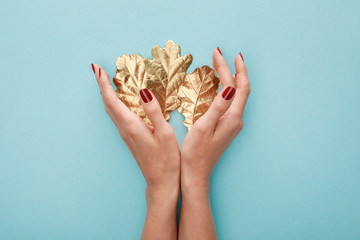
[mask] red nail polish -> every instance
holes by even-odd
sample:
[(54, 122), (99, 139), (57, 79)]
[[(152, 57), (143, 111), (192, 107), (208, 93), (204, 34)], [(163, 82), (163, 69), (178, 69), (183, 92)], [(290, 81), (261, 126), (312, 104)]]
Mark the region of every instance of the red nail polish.
[(239, 73), (235, 73), (235, 80), (237, 78), (237, 74)]
[(236, 89), (230, 86), (228, 86), (224, 91), (222, 94), (222, 97), (226, 100), (231, 100), (235, 93)]
[(93, 72), (95, 73), (95, 68), (93, 64), (91, 64)]
[(217, 49), (222, 56), (222, 53), (219, 48), (218, 46)]
[(149, 90), (145, 88), (141, 90), (140, 89), (140, 94), (143, 101), (146, 103), (150, 102), (152, 100), (152, 96)]
[(99, 68), (99, 77), (101, 77), (101, 68)]
[(239, 54), (241, 57), (244, 63), (244, 59), (243, 56), (241, 52), (239, 52)]

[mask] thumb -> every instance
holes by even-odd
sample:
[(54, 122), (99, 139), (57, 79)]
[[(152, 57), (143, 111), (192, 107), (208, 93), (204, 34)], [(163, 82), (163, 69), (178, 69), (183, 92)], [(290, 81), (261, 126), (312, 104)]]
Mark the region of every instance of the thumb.
[(162, 113), (162, 111), (158, 102), (155, 96), (146, 88), (140, 90), (141, 102), (142, 105), (147, 116), (151, 122), (155, 130), (160, 129), (165, 126), (167, 122), (166, 121)]

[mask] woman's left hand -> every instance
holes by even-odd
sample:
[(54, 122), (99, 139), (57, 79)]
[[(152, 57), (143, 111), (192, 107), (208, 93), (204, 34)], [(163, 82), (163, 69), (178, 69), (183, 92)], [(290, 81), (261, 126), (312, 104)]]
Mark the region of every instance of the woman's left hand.
[(243, 125), (243, 114), (248, 97), (250, 93), (250, 86), (246, 67), (241, 53), (236, 56), (235, 63), (236, 74), (232, 75), (223, 55), (218, 48), (213, 51), (213, 65), (216, 71), (218, 72), (223, 89), (214, 100), (206, 113), (196, 121), (189, 132), (186, 136), (181, 149), (181, 206), (179, 230), (179, 239), (216, 239), (216, 235), (215, 226), (211, 210), (209, 195), (210, 189), (210, 177), (215, 166), (222, 155), (229, 145), (242, 129)]

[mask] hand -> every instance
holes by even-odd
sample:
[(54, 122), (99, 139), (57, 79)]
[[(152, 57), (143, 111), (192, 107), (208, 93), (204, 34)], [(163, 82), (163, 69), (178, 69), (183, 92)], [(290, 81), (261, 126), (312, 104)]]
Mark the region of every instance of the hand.
[(217, 162), (232, 141), (239, 133), (243, 127), (243, 122), (242, 118), (246, 102), (250, 92), (250, 87), (246, 68), (241, 54), (237, 55), (235, 62), (236, 74), (232, 76), (225, 60), (219, 50), (215, 49), (213, 53), (213, 66), (219, 75), (222, 87), (222, 91), (217, 95), (208, 111), (195, 123), (187, 135), (183, 143), (181, 151), (181, 188), (187, 187), (189, 184), (193, 185), (207, 186), (212, 172)]
[(217, 162), (227, 148), (243, 127), (243, 122), (242, 118), (246, 102), (250, 92), (249, 82), (246, 68), (241, 54), (237, 55), (235, 62), (236, 73), (233, 77), (219, 49), (218, 48), (213, 51), (213, 65), (219, 75), (222, 86), (222, 90), (214, 100), (208, 111), (201, 117), (197, 121), (190, 130), (184, 140), (181, 150), (181, 206), (179, 230), (179, 239), (183, 240), (190, 239), (216, 239), (216, 232), (209, 199), (210, 183), (210, 176)]
[(146, 89), (141, 90), (140, 94), (142, 98), (141, 103), (147, 116), (150, 120), (153, 126), (151, 127), (144, 123), (139, 116), (129, 110), (127, 106), (118, 98), (110, 82), (108, 74), (99, 66), (94, 64), (93, 69), (99, 86), (106, 111), (115, 124), (122, 138), (131, 152), (140, 168), (148, 186), (146, 190), (146, 196), (148, 208), (142, 238), (145, 239), (170, 239), (176, 237), (176, 214), (179, 190), (180, 172), (180, 153), (178, 144), (172, 128), (164, 118), (158, 102), (152, 93)]

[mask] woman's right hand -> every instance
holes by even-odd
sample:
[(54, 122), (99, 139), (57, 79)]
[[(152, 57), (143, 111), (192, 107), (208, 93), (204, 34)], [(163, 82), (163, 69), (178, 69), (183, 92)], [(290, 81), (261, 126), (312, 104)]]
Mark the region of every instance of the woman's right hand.
[(180, 181), (180, 153), (178, 143), (176, 137), (172, 128), (164, 118), (158, 102), (154, 95), (148, 89), (142, 89), (139, 94), (141, 95), (141, 103), (147, 116), (152, 124), (152, 128), (143, 122), (139, 116), (129, 110), (129, 109), (117, 96), (110, 82), (108, 74), (98, 65), (94, 64), (92, 66), (98, 83), (106, 111), (113, 121), (117, 128), (122, 138), (131, 152), (140, 168), (148, 186), (145, 193), (147, 202), (147, 214), (143, 232), (142, 239), (176, 239), (177, 232), (176, 225), (176, 215), (178, 198)]

